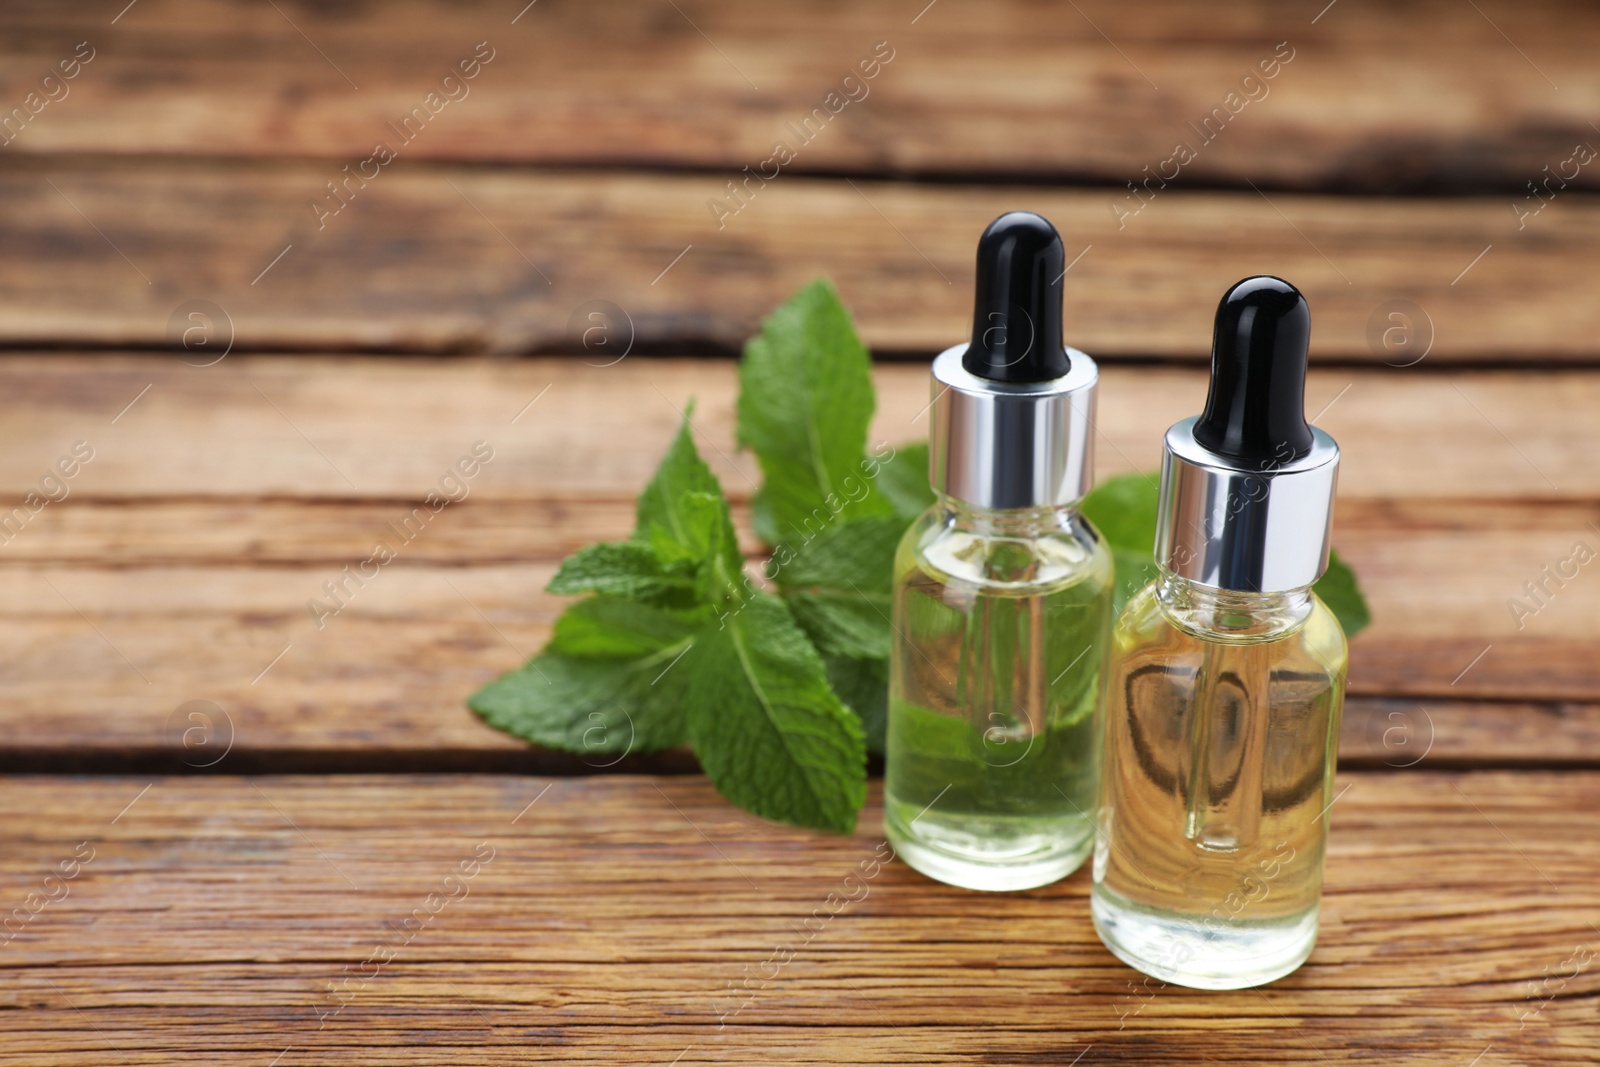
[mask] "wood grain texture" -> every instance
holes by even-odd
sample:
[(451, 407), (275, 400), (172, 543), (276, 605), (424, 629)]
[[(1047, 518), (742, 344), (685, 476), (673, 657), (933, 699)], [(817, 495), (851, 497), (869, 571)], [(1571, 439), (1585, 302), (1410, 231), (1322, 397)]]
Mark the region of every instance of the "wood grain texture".
[[(634, 358), (604, 369), (573, 361), (387, 360), (234, 356), (203, 370), (166, 358), (46, 356), (0, 359), (0, 483), (14, 509), (78, 439), (96, 448), (61, 502), (45, 505), (0, 546), (0, 637), (13, 652), (0, 717), (10, 734), (8, 767), (76, 765), (202, 766), (231, 738), (227, 769), (335, 766), (591, 768), (610, 759), (553, 761), (484, 726), (462, 706), (468, 693), (540, 648), (565, 601), (542, 591), (559, 559), (587, 543), (628, 535), (632, 495), (648, 478), (689, 396), (698, 396), (697, 441), (737, 503), (746, 552), (760, 552), (744, 513), (759, 472), (732, 448), (733, 364)], [(1533, 601), (1524, 589), (1583, 543), (1600, 546), (1600, 491), (1581, 424), (1547, 417), (1594, 392), (1593, 374), (1413, 374), (1391, 370), (1315, 374), (1311, 401), (1345, 450), (1335, 542), (1361, 575), (1376, 621), (1354, 644), (1351, 683), (1358, 698), (1343, 751), (1368, 765), (1403, 767), (1421, 750), (1447, 763), (1593, 763), (1600, 671), (1591, 652), (1600, 634), (1588, 569)], [(1100, 407), (1101, 472), (1154, 467), (1161, 429), (1196, 407), (1205, 386), (1198, 370), (1109, 368)], [(388, 566), (319, 629), (307, 605), (407, 521), (477, 440), (493, 441), (495, 457), (464, 485), (468, 496), (427, 518)], [(922, 434), (925, 370), (880, 366), (878, 436), (896, 442)], [(215, 703), (215, 733), (184, 749), (189, 720), (177, 709), (195, 700)], [(1539, 610), (1513, 612), (1513, 597)]]
[[(469, 504), (422, 536), (366, 584), (348, 587), (337, 616), (317, 617), (308, 604), (337, 605), (324, 586), (371, 552), (370, 545), (327, 561), (102, 567), (48, 563), (0, 569), (0, 634), (16, 652), (1, 710), (17, 747), (108, 750), (169, 748), (186, 729), (175, 709), (198, 698), (222, 705), (241, 749), (506, 750), (507, 742), (463, 709), (468, 693), (539, 649), (567, 600), (543, 592), (556, 564), (550, 561), (479, 561), (470, 529), (441, 533), (475, 507)], [(1569, 532), (1556, 523), (1541, 531), (1519, 526), (1444, 537), (1400, 526), (1357, 528), (1341, 535), (1340, 546), (1362, 577), (1375, 620), (1351, 648), (1350, 689), (1361, 696), (1514, 701), (1511, 709), (1493, 710), (1481, 728), (1466, 711), (1452, 716), (1456, 756), (1483, 761), (1527, 760), (1539, 752), (1554, 761), (1595, 760), (1592, 712), (1564, 719), (1558, 708), (1600, 700), (1595, 593), (1578, 578), (1531, 618), (1519, 620), (1506, 604), (1545, 553), (1565, 552)], [(1526, 712), (1531, 730), (1507, 750), (1498, 719)], [(1370, 726), (1353, 726), (1374, 759)], [(1549, 705), (1549, 716), (1529, 710), (1532, 701)]]
[(522, 778), (14, 779), (0, 783), (0, 813), (9, 829), (0, 864), (0, 891), (18, 907), (64, 859), (89, 856), (5, 945), (7, 1011), (0, 1012), (0, 1063), (40, 1067), (110, 1057), (121, 1063), (271, 1062), (283, 1065), (461, 1063), (984, 1063), (1275, 1064), (1290, 1062), (1466, 1064), (1486, 1049), (1508, 1063), (1592, 1063), (1596, 984), (1594, 906), (1597, 855), (1572, 829), (1600, 815), (1600, 775), (1346, 774), (1333, 807), (1321, 939), (1308, 965), (1265, 990), (1217, 994), (1144, 986), (1098, 944), (1087, 917), (1087, 870), (1040, 891), (982, 896), (935, 884), (894, 860), (873, 866), (880, 808), (871, 801), (854, 837), (821, 836), (770, 824), (733, 809), (700, 778)]
[[(0, 636), (14, 653), (0, 713), (14, 748), (107, 756), (126, 750), (204, 766), (231, 741), (236, 752), (385, 753), (427, 764), (426, 753), (506, 753), (520, 745), (482, 725), (463, 705), (470, 692), (541, 648), (566, 600), (543, 592), (554, 564), (410, 563), (403, 556), (348, 598), (348, 605), (318, 627), (307, 601), (332, 604), (321, 583), (340, 578), (340, 565), (128, 568), (42, 567), (0, 572)], [(1445, 575), (1422, 573), (1410, 584), (1389, 584), (1368, 574), (1367, 587), (1376, 622), (1353, 643), (1351, 692), (1381, 703), (1346, 732), (1349, 753), (1368, 762), (1406, 765), (1431, 743), (1451, 761), (1594, 763), (1600, 679), (1592, 654), (1597, 639), (1592, 595), (1558, 600), (1521, 633), (1488, 580), (1462, 590)], [(1432, 547), (1412, 548), (1408, 530), (1350, 556), (1359, 570), (1376, 558), (1424, 566)], [(203, 749), (181, 750), (190, 723), (181, 709), (192, 701), (212, 702), (215, 734), (192, 739)], [(1393, 709), (1382, 701), (1404, 696), (1411, 718), (1374, 723)], [(569, 760), (599, 769), (610, 757)], [(1460, 562), (1475, 566), (1492, 554), (1484, 550)]]
[(1288, 277), (1305, 291), (1316, 315), (1312, 358), (1398, 366), (1460, 362), (1596, 361), (1600, 321), (1588, 270), (1600, 235), (1600, 199), (1566, 191), (1521, 229), (1505, 198), (1373, 199), (1164, 190), (1131, 219), (1116, 217), (1119, 192), (1008, 185), (945, 185), (783, 178), (759, 193), (737, 216), (718, 219), (706, 205), (723, 187), (715, 177), (505, 170), (398, 162), (351, 195), (337, 216), (313, 207), (337, 171), (330, 163), (22, 160), (0, 173), (0, 256), (9, 298), (0, 314), (0, 343), (176, 348), (192, 300), (211, 301), (228, 317), (194, 361), (216, 352), (229, 336), (240, 350), (361, 349), (428, 352), (579, 351), (595, 310), (612, 309), (608, 346), (591, 332), (590, 362), (604, 366), (626, 347), (736, 350), (774, 307), (815, 276), (831, 276), (871, 346), (928, 355), (967, 338), (975, 238), (996, 215), (1023, 205), (1044, 213), (1061, 229), (1073, 264), (1066, 282), (1067, 339), (1097, 357), (1199, 359), (1208, 354), (1216, 301), (1240, 277), (1266, 272)]
[[(0, 1065), (134, 1064), (879, 1063), (1018, 1064), (1593, 1063), (1600, 1030), (1595, 825), (1600, 812), (1600, 620), (1589, 568), (1553, 583), (1548, 570), (1600, 538), (1600, 492), (1587, 413), (1600, 406), (1593, 249), (1600, 238), (1600, 169), (1586, 167), (1535, 216), (1528, 185), (1600, 139), (1599, 12), (1579, 2), (1350, 4), (926, 4), (394, 0), (386, 4), (143, 0), (71, 7), (25, 0), (0, 9), (0, 348), (0, 367)], [(755, 463), (732, 450), (733, 364), (639, 357), (734, 350), (774, 305), (815, 275), (830, 274), (878, 351), (925, 357), (966, 334), (973, 239), (990, 217), (1017, 205), (1046, 212), (1068, 239), (1068, 340), (1107, 360), (1097, 439), (1101, 475), (1154, 467), (1161, 429), (1199, 405), (1199, 369), (1115, 365), (1204, 358), (1216, 296), (1237, 277), (1270, 270), (1302, 285), (1317, 313), (1309, 407), (1346, 450), (1336, 542), (1363, 578), (1377, 621), (1354, 644), (1321, 942), (1309, 965), (1267, 990), (1211, 995), (1146, 984), (1102, 950), (1087, 921), (1087, 872), (1032, 893), (977, 897), (870, 860), (880, 839), (878, 786), (853, 837), (822, 837), (754, 819), (718, 797), (686, 750), (623, 758), (543, 753), (481, 725), (463, 697), (540, 646), (564, 601), (542, 591), (563, 554), (631, 527), (631, 502), (694, 395), (697, 441), (730, 492), (746, 541)], [(881, 40), (894, 59), (774, 180), (732, 200), (727, 182), (760, 165)], [(877, 438), (899, 443), (925, 434), (926, 370), (881, 366)], [(426, 527), (321, 628), (305, 604), (405, 522)], [(393, 130), (481, 40), (494, 58), (413, 137)], [(1195, 129), (1263, 58), (1294, 56), (1213, 139)], [(1175, 178), (1132, 189), (1182, 141), (1200, 148)], [(399, 146), (396, 161), (331, 193), (382, 139)], [(52, 65), (94, 53), (47, 106)], [(471, 478), (453, 472), (479, 441), (495, 458)], [(417, 510), (430, 490), (462, 497), (436, 514)], [(519, 362), (470, 357), (542, 351), (572, 355)], [(325, 358), (333, 350), (450, 358)]]
[[(753, 458), (732, 449), (736, 370), (733, 362), (629, 358), (611, 367), (588, 366), (578, 357), (510, 361), (230, 356), (212, 368), (192, 368), (173, 357), (84, 356), (63, 354), (0, 357), (0, 494), (18, 499), (79, 439), (97, 451), (70, 488), (84, 499), (275, 497), (290, 500), (418, 501), (480, 439), (495, 447), (495, 458), (470, 485), (471, 500), (615, 501), (633, 496), (648, 479), (693, 397), (697, 445), (732, 496), (747, 498), (761, 478)], [(1600, 408), (1600, 375), (1589, 373), (1445, 372), (1331, 369), (1311, 374), (1306, 407), (1341, 444), (1340, 499), (1410, 500), (1587, 502), (1600, 499), (1600, 471), (1592, 461), (1592, 434), (1579, 413)], [(1158, 469), (1162, 432), (1203, 405), (1206, 375), (1198, 368), (1110, 367), (1102, 375), (1097, 415), (1096, 464), (1099, 476)], [(926, 437), (926, 366), (887, 364), (877, 366), (878, 407), (872, 439), (893, 444)], [(1471, 524), (1470, 502), (1454, 521)], [(49, 507), (37, 521), (54, 521)]]
[[(222, 154), (251, 157), (319, 156), (354, 165), (391, 131), (482, 40), (495, 56), (401, 151), (406, 159), (712, 168), (721, 181), (770, 158), (779, 139), (797, 149), (790, 171), (1062, 177), (1123, 186), (1188, 142), (1197, 150), (1178, 181), (1350, 189), (1494, 189), (1522, 196), (1524, 183), (1570, 156), (1575, 142), (1591, 141), (1600, 84), (1589, 50), (1600, 16), (1577, 0), (1526, 5), (1419, 2), (1392, 9), (1253, 2), (1210, 11), (1172, 0), (1132, 7), (1101, 0), (1057, 7), (1010, 0), (979, 5), (874, 3), (754, 6), (711, 0), (669, 6), (644, 0), (602, 5), (546, 0), (531, 8), (499, 0), (415, 0), (377, 5), (234, 5), (221, 0), (143, 0), (112, 23), (116, 3), (68, 11), (37, 1), (5, 5), (0, 100), (15, 107), (84, 39), (96, 53), (59, 102), (45, 105), (5, 150), (15, 153)], [(789, 131), (840, 90), (856, 95), (805, 145)], [(841, 84), (881, 43), (892, 59), (867, 83)], [(1241, 84), (1275, 55), (1293, 57), (1270, 80)], [(1196, 130), (1219, 107), (1225, 125), (1206, 142)]]

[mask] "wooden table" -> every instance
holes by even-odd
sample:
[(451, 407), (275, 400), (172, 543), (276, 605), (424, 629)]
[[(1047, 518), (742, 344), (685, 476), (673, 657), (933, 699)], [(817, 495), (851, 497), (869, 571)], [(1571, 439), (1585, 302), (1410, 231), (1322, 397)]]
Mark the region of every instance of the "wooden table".
[[(0, 741), (0, 1064), (879, 1063), (1586, 1064), (1600, 1062), (1600, 562), (1554, 584), (1543, 571), (1600, 545), (1598, 165), (1532, 199), (1526, 187), (1600, 139), (1600, 13), (1579, 4), (1242, 5), (965, 3), (492, 2), (242, 6), (217, 0), (100, 0), (73, 8), (11, 3), (0, 17), (0, 105), (26, 107), (0, 151), (0, 488), (13, 517), (0, 539), (5, 668)], [(1087, 920), (1087, 875), (1007, 897), (959, 892), (887, 861), (862, 899), (833, 914), (824, 903), (881, 843), (877, 784), (854, 837), (815, 835), (749, 817), (715, 795), (686, 751), (604, 762), (531, 749), (480, 724), (464, 697), (541, 646), (563, 602), (542, 589), (565, 553), (629, 529), (632, 501), (693, 395), (699, 442), (745, 520), (756, 465), (732, 447), (733, 353), (767, 310), (812, 276), (832, 275), (880, 360), (876, 439), (921, 436), (927, 356), (966, 332), (973, 241), (986, 220), (1014, 205), (1044, 211), (1067, 237), (1069, 338), (1102, 358), (1100, 475), (1154, 467), (1165, 426), (1198, 408), (1214, 300), (1238, 276), (1270, 270), (1304, 287), (1317, 319), (1308, 406), (1346, 451), (1335, 542), (1361, 575), (1376, 621), (1355, 643), (1320, 944), (1307, 967), (1264, 990), (1222, 994), (1147, 987), (1100, 947)], [(495, 458), (452, 505), (319, 630), (306, 606), (480, 440)], [(828, 95), (868, 86), (734, 213), (708, 207)], [(1165, 185), (1129, 191), (1186, 139), (1200, 148)], [(392, 126), (436, 91), (458, 95), (399, 139)], [(882, 42), (894, 53), (869, 82), (843, 82)], [(594, 309), (613, 324), (607, 347), (581, 338)], [(1205, 143), (1191, 127), (1220, 106), (1229, 121)], [(394, 161), (363, 171), (378, 139), (400, 143)], [(1272, 79), (1242, 79), (1287, 50)]]

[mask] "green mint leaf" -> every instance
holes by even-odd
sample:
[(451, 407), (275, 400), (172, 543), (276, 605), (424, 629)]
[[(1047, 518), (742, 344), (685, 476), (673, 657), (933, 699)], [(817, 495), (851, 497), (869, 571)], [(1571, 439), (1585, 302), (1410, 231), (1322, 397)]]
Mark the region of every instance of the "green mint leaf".
[(595, 592), (647, 602), (688, 604), (695, 596), (694, 570), (682, 565), (672, 566), (665, 564), (651, 546), (637, 542), (606, 542), (588, 546), (564, 560), (547, 587), (548, 592), (567, 595)]
[(750, 506), (752, 526), (759, 538), (770, 545), (782, 540), (768, 497), (759, 490), (750, 500)]
[(1099, 483), (1082, 501), (1080, 509), (1105, 540), (1112, 553), (1116, 582), (1113, 598), (1113, 613), (1120, 612), (1127, 600), (1157, 577), (1158, 570), (1153, 557), (1159, 497), (1159, 475), (1134, 473), (1115, 477)]
[(770, 543), (802, 538), (826, 526), (843, 501), (859, 515), (885, 514), (891, 509), (887, 499), (870, 491), (863, 458), (875, 400), (869, 357), (831, 283), (821, 279), (805, 287), (764, 321), (761, 332), (747, 342), (740, 365), (737, 435), (740, 446), (754, 449), (766, 478), (754, 504), (757, 532)]
[(688, 415), (639, 502), (633, 540), (587, 546), (564, 561), (547, 588), (557, 594), (599, 593), (570, 606), (558, 621), (548, 648), (522, 667), (482, 687), (467, 703), (491, 725), (538, 744), (585, 754), (645, 752), (686, 742), (685, 695), (690, 673), (681, 663), (693, 647), (696, 634), (714, 623), (718, 605), (736, 599), (743, 590), (742, 560), (720, 485), (694, 449)]
[(626, 598), (602, 595), (588, 598), (570, 605), (557, 622), (547, 650), (571, 657), (639, 659), (669, 647), (679, 647), (712, 618), (709, 608), (675, 609), (651, 606)]
[(857, 812), (865, 798), (865, 747), (861, 724), (830, 689), (822, 660), (779, 598), (757, 593), (697, 638), (687, 700), (690, 737), (699, 760), (720, 792), (737, 804), (760, 815), (805, 826), (847, 832), (854, 828)]
[[(1159, 476), (1154, 474), (1128, 474), (1102, 482), (1084, 498), (1080, 509), (1106, 540), (1112, 550), (1118, 579), (1114, 608), (1118, 612), (1129, 597), (1158, 575), (1153, 556), (1159, 501)], [(1370, 611), (1353, 572), (1335, 552), (1330, 552), (1329, 567), (1313, 588), (1336, 617), (1349, 638), (1370, 624)]]
[(1113, 561), (1115, 581), (1112, 609), (1114, 618), (1130, 598), (1159, 576), (1159, 570), (1149, 552), (1141, 554), (1114, 547), (1111, 551)]
[(894, 554), (908, 524), (896, 516), (878, 516), (834, 523), (809, 540), (779, 546), (768, 565), (767, 574), (775, 583), (790, 587), (833, 586), (847, 591), (856, 589), (887, 593), (891, 590)]
[(665, 561), (686, 560), (696, 562), (707, 560), (725, 548), (731, 528), (725, 532), (723, 520), (728, 516), (719, 490), (685, 490), (675, 498), (671, 509), (673, 526), (669, 527), (658, 523), (651, 523), (643, 539), (657, 556)]
[(1149, 557), (1153, 554), (1159, 503), (1159, 474), (1132, 473), (1111, 478), (1097, 484), (1081, 502), (1080, 509), (1106, 540), (1109, 546)]
[(683, 541), (665, 545), (660, 543), (660, 527), (656, 527), (657, 541), (653, 546), (658, 553), (684, 552), (701, 567), (695, 590), (701, 602), (713, 603), (726, 596), (739, 597), (745, 585), (743, 574), (743, 557), (738, 547), (728, 504), (720, 493), (694, 491), (683, 494), (676, 505), (683, 532)]
[[(695, 449), (690, 421), (694, 406), (691, 400), (678, 431), (653, 476), (637, 500), (634, 540), (647, 545), (665, 562), (685, 559), (700, 562), (707, 558), (706, 553), (714, 543), (725, 559), (738, 559), (737, 543), (730, 523), (716, 521), (715, 508), (708, 508), (703, 496), (723, 500), (721, 485)], [(721, 519), (726, 520), (726, 505), (721, 506)]]
[(768, 565), (767, 574), (779, 585), (798, 623), (824, 656), (843, 656), (861, 659), (887, 659), (890, 645), (890, 598), (894, 555), (906, 522), (892, 515), (836, 523), (799, 547), (780, 545)]
[[(922, 514), (935, 503), (935, 495), (929, 483), (929, 447), (926, 441), (897, 445), (888, 458), (882, 458), (877, 448), (869, 459), (869, 475), (873, 478), (875, 487), (889, 502), (895, 514), (908, 523)], [(876, 470), (870, 468), (873, 459), (879, 460)]]
[(557, 594), (601, 593), (648, 602), (667, 602), (685, 605), (697, 597), (705, 601), (737, 579), (744, 564), (719, 482), (695, 450), (688, 413), (651, 480), (638, 499), (636, 527), (632, 541), (602, 543), (586, 547), (564, 561), (547, 589)]
[(632, 541), (591, 545), (565, 560), (548, 588), (561, 595), (594, 592), (652, 603), (686, 607), (696, 601), (708, 602), (742, 587), (742, 561), (727, 505), (718, 482), (696, 451), (687, 414), (654, 476), (638, 500), (636, 529)]
[(1347, 638), (1352, 637), (1370, 623), (1370, 610), (1361, 592), (1354, 571), (1331, 549), (1327, 570), (1314, 587), (1314, 591), (1330, 609), (1338, 620)]
[(796, 620), (820, 653), (826, 656), (843, 656), (861, 659), (888, 659), (891, 629), (887, 617), (890, 595), (886, 593), (861, 594), (847, 590), (801, 590), (786, 592), (784, 598)]
[(619, 757), (634, 752), (644, 753), (678, 745), (686, 741), (684, 691), (691, 673), (681, 660), (693, 656), (688, 639), (636, 658), (579, 658), (547, 650), (516, 671), (504, 674), (470, 696), (468, 706), (493, 726), (536, 744), (589, 756)]
[(888, 658), (866, 659), (824, 655), (824, 662), (829, 684), (842, 702), (858, 716), (862, 724), (868, 751), (880, 755), (886, 750)]

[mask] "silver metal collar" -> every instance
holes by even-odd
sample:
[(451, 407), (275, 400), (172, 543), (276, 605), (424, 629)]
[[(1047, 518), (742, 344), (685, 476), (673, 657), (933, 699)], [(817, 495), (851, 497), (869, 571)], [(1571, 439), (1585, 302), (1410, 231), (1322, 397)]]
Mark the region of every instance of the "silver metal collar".
[(966, 343), (945, 350), (933, 362), (930, 446), (930, 480), (934, 489), (976, 507), (1007, 509), (1065, 505), (1082, 498), (1092, 485), (1093, 428), (1099, 368), (1087, 354), (1067, 347), (1071, 367), (1066, 376), (1038, 383), (1004, 383), (976, 376), (961, 366)]
[(1195, 417), (1171, 426), (1165, 440), (1155, 558), (1162, 567), (1176, 575), (1211, 588), (1247, 592), (1281, 592), (1311, 586), (1326, 570), (1340, 450), (1330, 435), (1312, 427), (1313, 445), (1306, 455), (1280, 464), (1266, 463), (1258, 470), (1239, 469), (1198, 443), (1192, 433)]

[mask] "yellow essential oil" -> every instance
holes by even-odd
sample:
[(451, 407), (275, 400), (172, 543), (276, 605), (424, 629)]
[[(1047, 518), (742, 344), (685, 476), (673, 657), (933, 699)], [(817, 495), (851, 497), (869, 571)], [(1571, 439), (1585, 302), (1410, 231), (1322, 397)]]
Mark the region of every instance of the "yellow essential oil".
[(1101, 937), (1114, 954), (1159, 979), (1208, 989), (1260, 985), (1296, 969), (1309, 955), (1316, 940), (1324, 855), (1346, 669), (1346, 641), (1334, 615), (1308, 589), (1280, 594), (1224, 594), (1168, 576), (1142, 589), (1127, 605), (1113, 630), (1101, 833), (1095, 853), (1092, 910)]
[(1090, 907), (1097, 932), (1111, 953), (1149, 976), (1186, 986), (1227, 990), (1264, 984), (1290, 973), (1307, 960), (1315, 945), (1347, 661), (1346, 640), (1337, 619), (1312, 589), (1326, 569), (1340, 450), (1331, 437), (1305, 422), (1303, 401), (1311, 318), (1303, 295), (1282, 279), (1263, 276), (1243, 280), (1226, 293), (1216, 314), (1210, 387), (1203, 415), (1174, 424), (1166, 433), (1154, 554), (1159, 576), (1124, 605), (1113, 631), (1105, 726), (1105, 761)]

